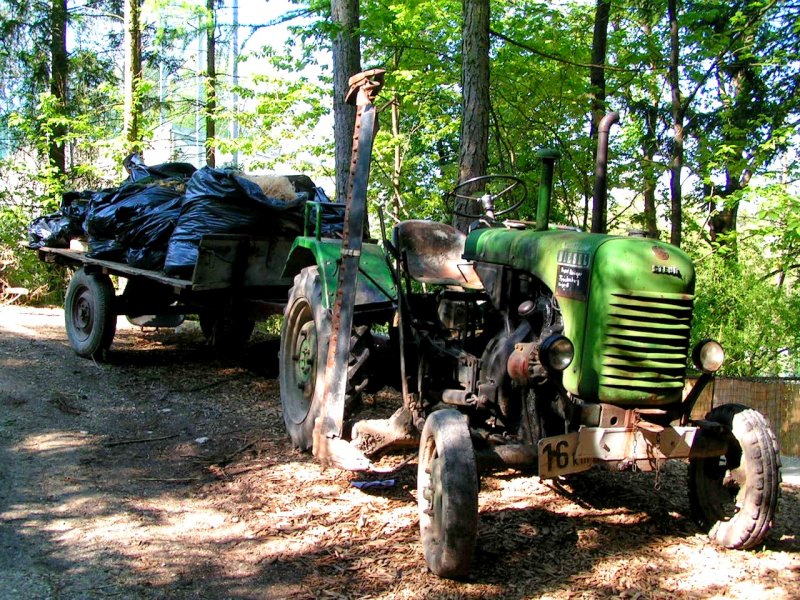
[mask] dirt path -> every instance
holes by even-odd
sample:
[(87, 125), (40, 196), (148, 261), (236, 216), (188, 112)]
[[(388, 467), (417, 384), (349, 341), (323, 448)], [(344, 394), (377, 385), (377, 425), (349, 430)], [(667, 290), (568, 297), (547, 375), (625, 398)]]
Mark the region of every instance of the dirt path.
[(800, 598), (800, 485), (785, 482), (778, 525), (758, 552), (733, 552), (713, 548), (687, 517), (684, 465), (674, 464), (657, 481), (653, 475), (591, 473), (562, 488), (506, 473), (482, 478), (479, 547), (470, 581), (458, 583), (439, 580), (425, 571), (417, 535), (414, 463), (397, 473), (394, 488), (362, 492), (349, 485), (358, 476), (320, 467), (308, 457), (292, 450), (284, 433), (275, 372), (277, 347), (265, 337), (250, 344), (243, 355), (220, 358), (206, 348), (196, 327), (187, 326), (176, 332), (145, 332), (121, 326), (107, 365), (76, 357), (67, 344), (61, 311), (3, 307), (0, 311), (0, 598), (40, 599), (131, 598), (631, 598)]

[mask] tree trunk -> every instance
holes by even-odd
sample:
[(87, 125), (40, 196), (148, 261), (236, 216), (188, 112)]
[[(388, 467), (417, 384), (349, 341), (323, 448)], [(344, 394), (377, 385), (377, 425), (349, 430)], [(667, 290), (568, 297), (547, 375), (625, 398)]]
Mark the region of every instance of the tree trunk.
[(206, 165), (212, 168), (216, 167), (215, 152), (216, 119), (216, 86), (217, 82), (216, 67), (216, 47), (215, 38), (216, 20), (214, 0), (206, 0), (207, 17), (206, 42), (206, 57), (207, 61), (206, 76), (206, 105), (205, 118), (206, 140)]
[(734, 46), (729, 49), (732, 58), (721, 67), (727, 81), (727, 104), (725, 118), (726, 126), (722, 128), (724, 145), (736, 149), (732, 154), (741, 158), (726, 161), (724, 166), (725, 184), (721, 189), (707, 186), (705, 196), (708, 201), (710, 212), (709, 230), (711, 242), (719, 247), (725, 257), (738, 261), (737, 225), (739, 202), (742, 190), (748, 187), (753, 171), (748, 159), (744, 158), (747, 154), (747, 133), (753, 126), (753, 118), (761, 120), (763, 111), (757, 79), (758, 66), (750, 48), (758, 44), (752, 32), (740, 34)]
[(124, 42), (125, 50), (123, 134), (126, 142), (128, 152), (141, 152), (139, 128), (140, 124), (141, 104), (139, 94), (139, 89), (142, 77), (141, 56), (140, 0), (125, 0), (124, 9)]
[[(395, 214), (399, 216), (403, 206), (401, 184), (402, 164), (403, 160), (401, 144), (396, 143), (394, 147), (394, 161), (391, 184), (392, 188), (392, 202), (395, 210)], [(400, 136), (400, 98), (396, 93), (392, 99), (391, 108), (392, 134), (397, 140)]]
[(353, 134), (356, 115), (356, 108), (345, 104), (345, 97), (349, 87), (348, 81), (351, 76), (361, 71), (361, 65), (359, 23), (359, 0), (331, 0), (331, 13), (336, 32), (332, 45), (333, 63), (334, 96), (333, 100), (335, 156), (335, 176), (336, 182), (335, 201), (343, 203), (347, 200)]
[[(735, 194), (741, 190), (737, 182), (733, 179), (720, 195), (715, 195), (710, 186), (704, 186), (704, 194), (708, 204), (710, 214), (709, 223), (710, 242), (725, 250), (724, 254), (732, 258), (736, 258), (737, 243), (735, 234), (738, 215), (738, 201), (731, 201)], [(720, 200), (723, 206), (719, 205)]]
[(643, 224), (648, 236), (655, 239), (659, 237), (656, 212), (656, 190), (657, 180), (655, 168), (655, 157), (657, 149), (656, 131), (657, 123), (657, 106), (647, 106), (644, 113), (645, 125), (645, 136), (642, 142), (643, 168), (643, 191), (644, 205)]
[[(394, 143), (394, 161), (391, 184), (392, 188), (392, 201), (395, 213), (400, 218), (401, 213), (403, 206), (401, 180), (403, 161), (403, 149), (399, 143)], [(391, 104), (391, 120), (392, 134), (396, 141), (399, 142), (401, 132), (400, 127), (400, 108), (401, 98), (396, 92), (393, 96)], [(400, 67), (400, 61), (402, 50), (395, 49), (394, 54), (393, 69), (397, 71)]]
[[(67, 6), (67, 0), (52, 0), (50, 18), (50, 60), (51, 64), (50, 81), (50, 91), (60, 110), (65, 110), (67, 99), (68, 58), (66, 43), (67, 21), (68, 17)], [(65, 141), (66, 127), (62, 124), (57, 124), (53, 129), (49, 147), (49, 158), (51, 166), (55, 168), (60, 175), (65, 174), (66, 166)]]
[[(595, 15), (592, 48), (592, 56), (590, 72), (591, 103), (592, 117), (591, 136), (596, 158), (599, 124), (606, 111), (605, 69), (607, 46), (607, 35), (611, 2), (610, 0), (597, 0)], [(607, 217), (607, 208), (604, 194), (600, 197), (594, 196), (592, 210), (592, 231), (601, 233), (606, 231)]]
[[(489, 59), (490, 0), (463, 0), (462, 56), (462, 116), (459, 157), (459, 183), (487, 174), (488, 156), (490, 68)], [(463, 232), (468, 229), (471, 219), (460, 217), (454, 217), (454, 225)], [(478, 206), (458, 206), (461, 212), (476, 214), (479, 210)], [(467, 194), (479, 190), (465, 190)]]
[(670, 243), (679, 247), (682, 240), (682, 198), (681, 179), (684, 157), (684, 109), (682, 105), (679, 77), (680, 44), (677, 14), (677, 0), (668, 0), (668, 16), (670, 31), (670, 53), (668, 77), (671, 91), (674, 138), (671, 152), (670, 169), (671, 226)]
[(234, 145), (232, 157), (232, 164), (235, 169), (238, 165), (239, 161), (239, 153), (237, 142), (239, 135), (239, 98), (237, 90), (239, 83), (239, 73), (238, 69), (239, 53), (239, 38), (238, 34), (239, 20), (239, 0), (232, 0), (232, 29), (231, 52), (231, 83), (232, 87), (231, 102), (230, 137)]

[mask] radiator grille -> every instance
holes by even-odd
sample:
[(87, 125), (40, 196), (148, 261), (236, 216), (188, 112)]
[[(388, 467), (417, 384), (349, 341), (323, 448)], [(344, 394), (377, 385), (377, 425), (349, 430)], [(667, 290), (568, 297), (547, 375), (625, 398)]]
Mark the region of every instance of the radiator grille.
[(603, 343), (600, 376), (601, 388), (634, 392), (650, 398), (673, 396), (682, 390), (685, 375), (693, 304), (693, 296), (685, 294), (649, 294), (641, 292), (611, 294), (607, 332)]

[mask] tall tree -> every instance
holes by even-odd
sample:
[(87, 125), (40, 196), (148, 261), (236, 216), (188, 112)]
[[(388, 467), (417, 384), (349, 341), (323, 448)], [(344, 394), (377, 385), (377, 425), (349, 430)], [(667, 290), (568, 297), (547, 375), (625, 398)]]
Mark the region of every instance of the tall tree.
[(231, 85), (232, 89), (231, 102), (230, 137), (234, 146), (232, 154), (232, 164), (235, 169), (238, 165), (239, 161), (239, 151), (236, 142), (239, 136), (239, 121), (238, 117), (239, 105), (239, 98), (237, 90), (239, 83), (239, 55), (240, 51), (239, 44), (239, 7), (238, 0), (233, 0), (231, 8), (232, 12), (231, 66)]
[[(600, 151), (597, 144), (599, 125), (606, 111), (606, 79), (605, 74), (609, 18), (611, 5), (611, 0), (597, 0), (595, 14), (592, 47), (592, 55), (590, 71), (592, 124), (592, 141), (595, 147), (595, 152)], [(592, 232), (605, 232), (607, 220), (607, 210), (605, 194), (595, 194), (593, 199), (592, 216)]]
[(206, 0), (207, 21), (206, 26), (206, 107), (205, 116), (206, 150), (206, 164), (212, 168), (216, 166), (216, 90), (217, 84), (216, 61), (216, 17), (214, 0)]
[[(490, 28), (490, 0), (463, 0), (462, 67), (462, 112), (459, 157), (459, 183), (487, 174), (488, 156), (490, 90), (489, 34)], [(463, 217), (455, 217), (455, 226), (464, 232), (468, 228), (470, 220)], [(476, 207), (461, 207), (463, 212), (474, 213)]]
[(691, 107), (687, 135), (696, 136), (698, 171), (703, 179), (703, 197), (709, 210), (709, 241), (733, 258), (737, 256), (737, 221), (740, 201), (756, 175), (761, 174), (769, 176), (777, 158), (786, 152), (794, 138), (800, 113), (800, 57), (800, 5), (772, 0), (762, 2), (705, 0), (686, 3), (684, 39), (691, 61), (686, 61), (689, 79), (698, 83), (686, 96), (684, 104)]
[[(387, 4), (378, 0), (361, 0), (362, 17), (360, 25), (363, 55), (367, 63), (389, 66), (379, 109), (390, 113), (391, 123), (379, 131), (375, 149), (375, 166), (371, 178), (375, 190), (387, 190), (392, 215), (401, 218), (444, 218), (441, 190), (453, 188), (458, 176), (458, 154), (461, 102), (460, 89), (452, 84), (460, 78), (460, 52), (462, 24), (462, 0), (421, 0), (417, 2)], [(425, 29), (424, 37), (418, 33)]]
[[(67, 0), (52, 0), (50, 19), (51, 42), (50, 47), (50, 91), (56, 106), (61, 112), (65, 111), (67, 100), (68, 63), (67, 44)], [(51, 165), (62, 177), (65, 172), (66, 165), (65, 142), (66, 127), (62, 121), (55, 125), (49, 145), (49, 157)]]
[(656, 194), (657, 180), (655, 167), (657, 148), (657, 106), (651, 105), (644, 107), (644, 114), (645, 132), (641, 140), (642, 162), (642, 189), (644, 209), (643, 214), (643, 224), (648, 237), (657, 239), (659, 235), (656, 210)]
[[(539, 161), (533, 154), (542, 147), (558, 149), (562, 156), (557, 168), (553, 215), (555, 221), (586, 228), (589, 222), (592, 192), (593, 148), (586, 133), (586, 105), (584, 101), (590, 94), (591, 47), (594, 11), (584, 3), (565, 5), (545, 5), (534, 0), (522, 0), (518, 3), (507, 2), (504, 10), (494, 10), (492, 18), (492, 36), (497, 40), (492, 49), (492, 70), (504, 75), (492, 79), (492, 143), (490, 147), (490, 166), (501, 164), (498, 153), (506, 153), (506, 161), (513, 173), (521, 176), (533, 190), (539, 181)], [(527, 219), (532, 216), (532, 202), (520, 208), (520, 216)], [(493, 7), (501, 7), (502, 3), (494, 2)]]
[(128, 152), (141, 152), (140, 128), (141, 112), (141, 106), (140, 87), (142, 79), (142, 49), (140, 17), (141, 13), (141, 0), (125, 0), (124, 9), (124, 49), (125, 53), (124, 82), (123, 134)]
[(646, 51), (645, 63), (651, 71), (651, 76), (644, 78), (644, 98), (639, 110), (644, 126), (641, 141), (643, 210), (641, 222), (650, 238), (657, 239), (659, 235), (656, 206), (657, 182), (660, 173), (657, 164), (660, 95), (660, 86), (656, 82), (662, 57), (660, 45), (653, 41), (658, 37), (654, 35), (652, 21), (659, 20), (661, 16), (659, 8), (646, 5), (640, 8), (638, 21), (641, 25), (641, 30), (644, 35), (641, 43)]
[(346, 104), (344, 100), (349, 86), (348, 81), (351, 76), (361, 71), (361, 59), (359, 25), (359, 0), (331, 0), (331, 15), (335, 30), (332, 47), (333, 63), (333, 106), (334, 126), (336, 202), (345, 202), (347, 197), (353, 133), (356, 115), (355, 107)]
[(682, 241), (682, 186), (681, 180), (684, 160), (684, 124), (685, 112), (687, 107), (682, 100), (680, 86), (680, 33), (677, 10), (677, 0), (668, 0), (668, 16), (670, 47), (668, 79), (671, 92), (671, 104), (674, 135), (670, 155), (670, 196), (671, 218), (670, 243), (676, 246), (680, 246)]

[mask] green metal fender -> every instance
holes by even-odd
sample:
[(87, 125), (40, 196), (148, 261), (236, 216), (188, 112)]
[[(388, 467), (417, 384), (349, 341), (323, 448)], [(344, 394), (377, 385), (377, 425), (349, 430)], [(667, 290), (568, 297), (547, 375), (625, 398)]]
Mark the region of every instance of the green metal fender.
[[(323, 286), (323, 298), (326, 303), (325, 308), (331, 308), (335, 301), (339, 263), (341, 256), (341, 240), (324, 238), (318, 239), (313, 236), (300, 236), (294, 240), (283, 273), (283, 277), (293, 277), (304, 268), (311, 266), (318, 266)], [(386, 260), (383, 249), (375, 243), (364, 243), (360, 259), (356, 296), (356, 307), (397, 302), (397, 293), (394, 278)]]

